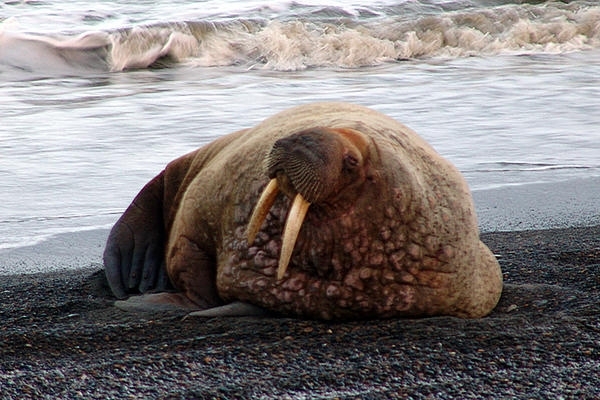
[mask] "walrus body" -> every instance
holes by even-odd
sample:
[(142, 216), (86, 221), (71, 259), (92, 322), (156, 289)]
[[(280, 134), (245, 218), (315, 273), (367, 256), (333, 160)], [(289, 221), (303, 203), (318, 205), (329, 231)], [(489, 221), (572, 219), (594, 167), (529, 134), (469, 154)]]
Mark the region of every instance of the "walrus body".
[[(471, 318), (485, 316), (494, 308), (501, 294), (502, 280), (499, 264), (486, 246), (480, 241), (474, 208), (468, 187), (458, 171), (410, 129), (384, 115), (363, 107), (342, 103), (319, 103), (296, 107), (273, 116), (253, 128), (225, 136), (170, 163), (163, 172), (146, 185), (111, 231), (104, 257), (107, 277), (115, 295), (121, 299), (131, 294), (161, 291), (171, 284), (176, 291), (145, 296), (143, 302), (158, 307), (167, 304), (194, 310), (207, 309), (237, 300), (287, 315), (324, 319), (352, 319), (442, 315)], [(298, 218), (300, 224), (293, 228), (290, 220)]]

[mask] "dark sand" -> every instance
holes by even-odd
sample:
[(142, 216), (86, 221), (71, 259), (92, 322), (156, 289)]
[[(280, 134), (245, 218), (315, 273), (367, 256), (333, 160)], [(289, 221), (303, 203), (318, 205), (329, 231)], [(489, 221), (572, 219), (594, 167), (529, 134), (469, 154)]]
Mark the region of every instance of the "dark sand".
[(67, 272), (3, 276), (0, 291), (0, 397), (5, 398), (409, 398), (600, 398), (600, 227), (482, 234), (482, 238), (499, 257), (505, 276), (504, 294), (493, 314), (477, 321), (445, 317), (340, 323), (328, 323), (280, 318), (236, 318), (184, 319), (180, 316), (144, 317), (114, 309), (99, 266)]
[[(600, 177), (579, 182), (487, 191), (473, 193), (484, 232), (481, 239), (497, 254), (506, 280), (500, 304), (490, 316), (475, 321), (447, 317), (335, 323), (277, 318), (236, 318), (184, 319), (180, 316), (146, 316), (126, 313), (112, 307), (113, 299), (106, 286), (98, 261), (107, 232), (88, 232), (57, 237), (33, 247), (0, 252), (0, 358), (0, 398), (116, 398), (265, 398), (269, 399), (338, 398), (384, 399), (389, 398), (541, 398), (600, 398), (600, 216), (598, 210)], [(13, 270), (50, 272), (15, 276)]]

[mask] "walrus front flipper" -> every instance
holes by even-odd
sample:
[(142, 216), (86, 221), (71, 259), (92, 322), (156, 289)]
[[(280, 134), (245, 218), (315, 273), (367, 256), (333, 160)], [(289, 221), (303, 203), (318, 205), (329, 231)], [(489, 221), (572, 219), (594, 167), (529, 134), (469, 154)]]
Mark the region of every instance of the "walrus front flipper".
[(110, 287), (116, 297), (123, 298), (132, 293), (143, 293), (151, 289), (162, 290), (166, 289), (169, 283), (165, 268), (164, 256), (165, 234), (163, 211), (164, 177), (164, 172), (156, 177), (143, 188), (110, 232), (104, 254), (104, 263), (106, 276)]

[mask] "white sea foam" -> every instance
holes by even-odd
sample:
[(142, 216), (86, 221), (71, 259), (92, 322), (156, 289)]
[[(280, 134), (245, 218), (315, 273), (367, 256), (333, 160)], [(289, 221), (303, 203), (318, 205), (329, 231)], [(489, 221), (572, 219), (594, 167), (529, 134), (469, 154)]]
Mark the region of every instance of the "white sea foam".
[(114, 70), (138, 66), (145, 67), (164, 57), (175, 62), (187, 61), (193, 64), (210, 66), (248, 63), (276, 70), (296, 70), (313, 67), (332, 67), (349, 68), (376, 65), (397, 60), (440, 57), (449, 58), (506, 53), (561, 53), (600, 47), (600, 7), (574, 8), (563, 6), (517, 6), (513, 5), (491, 9), (455, 12), (422, 17), (410, 22), (399, 16), (389, 16), (363, 21), (354, 19), (335, 24), (328, 21), (297, 19), (288, 20), (252, 21), (238, 20), (219, 24), (185, 23), (137, 28), (130, 31), (128, 35), (118, 34), (119, 40), (115, 40), (112, 52)]
[[(456, 11), (418, 14), (408, 20), (402, 9), (384, 8), (368, 13), (369, 17), (361, 17), (357, 7), (351, 11), (331, 5), (326, 8), (312, 8), (299, 16), (250, 19), (238, 17), (218, 21), (208, 20), (152, 23), (103, 32), (89, 32), (72, 37), (24, 34), (18, 31), (18, 25), (14, 19), (5, 20), (0, 29), (0, 63), (22, 69), (35, 70), (47, 68), (54, 70), (80, 68), (84, 69), (105, 68), (107, 62), (112, 72), (182, 63), (204, 67), (242, 64), (281, 71), (320, 67), (351, 68), (376, 65), (407, 59), (453, 58), (471, 56), (486, 56), (498, 54), (563, 53), (600, 47), (600, 5), (550, 3), (541, 5), (516, 4), (489, 8), (476, 8)], [(32, 57), (34, 53), (43, 53), (44, 57)]]

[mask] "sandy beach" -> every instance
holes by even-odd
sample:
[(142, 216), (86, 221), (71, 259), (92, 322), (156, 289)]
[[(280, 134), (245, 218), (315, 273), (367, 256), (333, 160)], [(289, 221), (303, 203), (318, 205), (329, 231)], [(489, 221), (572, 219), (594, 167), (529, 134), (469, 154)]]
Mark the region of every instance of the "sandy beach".
[(115, 309), (99, 263), (106, 231), (92, 231), (58, 236), (32, 247), (0, 252), (0, 398), (213, 398), (224, 399), (247, 398), (283, 399), (324, 398), (599, 398), (600, 391), (600, 178), (490, 190), (474, 193), (484, 241), (498, 257), (506, 281), (500, 303), (489, 317), (473, 321), (446, 317), (334, 323), (278, 318), (186, 318), (182, 315), (142, 315), (128, 313)]

